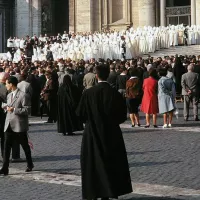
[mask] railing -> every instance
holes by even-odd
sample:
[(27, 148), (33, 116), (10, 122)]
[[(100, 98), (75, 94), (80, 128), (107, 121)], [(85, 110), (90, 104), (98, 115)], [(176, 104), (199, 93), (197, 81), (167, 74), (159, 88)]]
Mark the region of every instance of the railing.
[(191, 15), (191, 6), (182, 6), (180, 7), (166, 7), (166, 16), (174, 16), (187, 15)]

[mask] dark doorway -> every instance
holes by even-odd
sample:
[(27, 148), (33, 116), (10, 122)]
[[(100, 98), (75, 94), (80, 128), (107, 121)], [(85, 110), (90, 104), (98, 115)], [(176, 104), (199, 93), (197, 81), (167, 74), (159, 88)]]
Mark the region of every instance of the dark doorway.
[(13, 36), (14, 30), (13, 32), (14, 25), (13, 27), (14, 12), (14, 1), (12, 0), (0, 0), (0, 53), (2, 52), (6, 52), (7, 50), (7, 39), (11, 36)]
[(54, 24), (54, 34), (61, 33), (61, 35), (64, 31), (68, 31), (69, 29), (69, 1), (67, 0), (55, 0), (54, 3), (54, 21), (55, 19)]
[(191, 1), (190, 3), (191, 0), (180, 0), (182, 1), (178, 0), (174, 0), (174, 6), (187, 6), (191, 5)]
[(167, 2), (167, 7), (171, 7), (182, 6), (190, 6), (191, 4), (191, 0), (167, 0), (166, 4)]

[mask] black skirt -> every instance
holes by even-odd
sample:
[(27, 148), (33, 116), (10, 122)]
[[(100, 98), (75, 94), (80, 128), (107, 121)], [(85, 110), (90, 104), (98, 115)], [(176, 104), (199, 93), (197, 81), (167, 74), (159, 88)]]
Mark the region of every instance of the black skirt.
[(134, 114), (132, 113), (137, 114), (138, 114), (139, 100), (140, 99), (136, 98), (131, 99), (127, 98), (126, 101), (127, 107), (129, 114)]

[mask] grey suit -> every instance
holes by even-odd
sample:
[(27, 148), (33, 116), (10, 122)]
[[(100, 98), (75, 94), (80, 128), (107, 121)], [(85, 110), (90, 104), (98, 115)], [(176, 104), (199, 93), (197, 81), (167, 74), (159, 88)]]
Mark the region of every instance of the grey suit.
[(29, 109), (31, 104), (29, 96), (23, 92), (18, 89), (17, 90), (16, 94), (12, 102), (11, 101), (11, 92), (7, 97), (7, 106), (12, 107), (14, 107), (15, 110), (11, 113), (12, 112), (7, 112), (4, 129), (4, 133), (8, 129), (9, 123), (11, 128), (14, 132), (27, 132), (29, 128), (28, 119), (28, 109)]
[(29, 128), (28, 121), (28, 109), (30, 106), (30, 99), (29, 95), (25, 94), (25, 93), (18, 89), (17, 89), (16, 93), (13, 99), (12, 98), (12, 93), (10, 93), (7, 97), (7, 106), (9, 107), (13, 107), (15, 111), (11, 112), (7, 112), (4, 129), (5, 135), (5, 143), (3, 159), (3, 165), (2, 170), (7, 171), (8, 171), (9, 164), (9, 160), (11, 151), (12, 144), (17, 141), (17, 143), (21, 144), (26, 156), (28, 167), (33, 168), (33, 165), (31, 155), (31, 151), (28, 142), (27, 132)]
[(30, 84), (31, 83), (29, 83), (26, 81), (21, 81), (20, 84), (19, 82), (17, 86), (18, 88), (19, 89), (23, 92), (31, 96), (30, 97), (32, 96), (32, 88)]
[[(193, 110), (194, 118), (198, 118), (198, 105), (199, 95), (200, 79), (198, 74), (193, 72), (188, 72), (184, 74), (183, 73), (181, 82), (182, 88), (182, 95), (184, 95), (184, 117), (187, 118), (189, 117), (189, 107), (191, 100), (193, 104)], [(188, 91), (191, 91), (191, 93), (188, 93)]]

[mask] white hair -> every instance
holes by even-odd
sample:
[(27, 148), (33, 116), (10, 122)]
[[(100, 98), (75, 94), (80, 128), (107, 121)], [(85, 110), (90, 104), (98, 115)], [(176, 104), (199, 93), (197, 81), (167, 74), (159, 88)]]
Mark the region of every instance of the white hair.
[(187, 71), (194, 71), (194, 64), (189, 64), (191, 65), (188, 65), (187, 69), (189, 70)]

